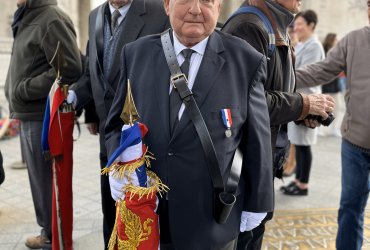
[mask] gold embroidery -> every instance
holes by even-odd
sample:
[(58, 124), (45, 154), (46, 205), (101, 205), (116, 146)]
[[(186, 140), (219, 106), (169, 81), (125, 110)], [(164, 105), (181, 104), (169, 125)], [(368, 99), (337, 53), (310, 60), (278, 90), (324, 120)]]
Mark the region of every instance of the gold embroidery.
[(110, 246), (114, 247), (114, 242), (118, 241), (117, 243), (118, 250), (137, 250), (137, 249), (142, 241), (147, 241), (152, 232), (152, 229), (150, 225), (153, 221), (151, 218), (147, 218), (143, 224), (141, 224), (140, 217), (127, 208), (124, 200), (119, 205), (119, 213), (121, 222), (125, 225), (125, 234), (129, 240), (121, 240), (118, 236), (116, 231), (117, 229), (116, 224), (110, 240), (109, 245)]

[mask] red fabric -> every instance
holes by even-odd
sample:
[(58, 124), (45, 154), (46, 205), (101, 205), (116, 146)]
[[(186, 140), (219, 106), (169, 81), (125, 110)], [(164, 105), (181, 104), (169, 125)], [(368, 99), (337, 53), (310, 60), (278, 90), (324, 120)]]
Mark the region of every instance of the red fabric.
[[(72, 250), (73, 208), (72, 183), (73, 161), (72, 155), (73, 149), (74, 112), (70, 112), (66, 113), (59, 113), (61, 125), (58, 119), (51, 120), (49, 138), (50, 151), (53, 157), (53, 171), (56, 170), (59, 198), (59, 207), (61, 224), (64, 250)], [(53, 178), (52, 209), (52, 250), (60, 250), (59, 245), (58, 222), (57, 220), (58, 216), (56, 204), (57, 197)]]
[(148, 129), (146, 125), (142, 123), (139, 123), (139, 127), (141, 132), (141, 137), (144, 138), (148, 131)]
[[(143, 229), (143, 233), (145, 234), (150, 231), (152, 232), (144, 237), (148, 237), (148, 239), (141, 241), (137, 249), (140, 250), (158, 250), (159, 244), (159, 231), (158, 216), (155, 212), (156, 204), (156, 195), (148, 198), (145, 196), (139, 200), (136, 194), (131, 200), (129, 191), (125, 196), (126, 207), (130, 210), (136, 215), (140, 217), (141, 228)], [(119, 239), (124, 240), (129, 240), (125, 232), (125, 224), (122, 222), (120, 214), (117, 220), (117, 227), (118, 235)], [(147, 223), (147, 226), (152, 228), (150, 230), (144, 228), (144, 223), (147, 219), (151, 219), (151, 221)], [(119, 212), (118, 208), (116, 212)]]

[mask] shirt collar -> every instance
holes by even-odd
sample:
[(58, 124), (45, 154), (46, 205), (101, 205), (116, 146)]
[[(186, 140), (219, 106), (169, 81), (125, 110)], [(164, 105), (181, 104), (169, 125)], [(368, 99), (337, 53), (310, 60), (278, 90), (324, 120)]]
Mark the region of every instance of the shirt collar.
[[(206, 48), (209, 37), (207, 37), (201, 41), (189, 49), (195, 50), (194, 51), (203, 56)], [(173, 30), (174, 49), (177, 57), (182, 51), (183, 50), (189, 48), (185, 46), (178, 40), (177, 36)]]
[[(121, 17), (125, 17), (132, 3), (132, 0), (131, 2), (125, 5), (118, 9), (121, 15)], [(109, 3), (109, 9), (111, 14), (113, 14), (113, 13), (116, 9)]]

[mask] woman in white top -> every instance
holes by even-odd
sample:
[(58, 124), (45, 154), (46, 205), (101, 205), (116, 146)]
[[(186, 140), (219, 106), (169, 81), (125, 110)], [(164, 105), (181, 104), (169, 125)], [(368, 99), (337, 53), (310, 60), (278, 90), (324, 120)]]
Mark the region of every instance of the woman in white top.
[[(296, 179), (287, 186), (281, 188), (284, 194), (289, 195), (308, 195), (308, 183), (312, 160), (311, 145), (316, 143), (317, 139), (317, 129), (313, 129), (306, 127), (303, 125), (297, 125), (293, 122), (288, 124), (288, 136), (292, 144), (296, 145)], [(321, 44), (314, 34), (314, 32), (318, 19), (316, 14), (313, 10), (308, 10), (297, 14), (294, 23), (294, 30), (298, 37), (299, 42), (295, 48), (296, 54), (295, 68), (299, 68), (304, 66), (325, 59), (325, 54)], [(297, 92), (306, 94), (319, 93), (321, 92), (321, 86), (297, 89)]]

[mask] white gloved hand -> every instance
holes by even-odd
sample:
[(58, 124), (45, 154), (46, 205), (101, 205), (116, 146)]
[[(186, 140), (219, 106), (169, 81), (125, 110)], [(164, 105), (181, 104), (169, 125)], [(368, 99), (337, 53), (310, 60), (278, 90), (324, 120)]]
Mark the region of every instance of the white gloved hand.
[[(128, 184), (132, 185), (139, 186), (139, 181), (135, 172), (131, 174), (130, 179), (126, 176), (123, 178), (119, 178), (114, 176), (114, 172), (110, 172), (109, 175), (109, 180), (112, 198), (116, 201), (119, 200), (123, 200), (125, 199), (125, 195), (123, 191), (123, 187)], [(156, 195), (156, 207), (154, 211), (155, 212), (156, 212), (158, 207), (159, 201), (158, 197)]]
[(250, 231), (251, 230), (255, 228), (261, 224), (262, 220), (266, 217), (267, 213), (256, 213), (244, 211), (242, 211), (240, 227), (240, 232)]
[(68, 95), (66, 100), (68, 104), (72, 104), (75, 109), (77, 102), (77, 97), (75, 91), (72, 90), (68, 90)]
[(109, 180), (112, 198), (116, 201), (119, 199), (124, 200), (125, 196), (123, 192), (123, 187), (128, 184), (138, 186), (140, 185), (137, 176), (135, 172), (132, 173), (129, 178), (126, 175), (122, 178), (117, 177), (119, 176), (115, 176), (115, 171), (111, 171), (109, 174)]

